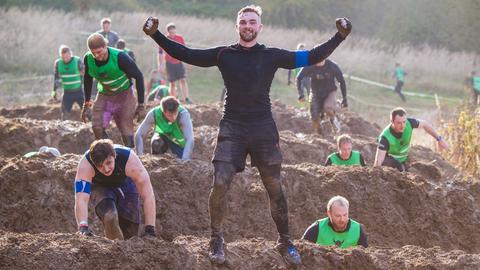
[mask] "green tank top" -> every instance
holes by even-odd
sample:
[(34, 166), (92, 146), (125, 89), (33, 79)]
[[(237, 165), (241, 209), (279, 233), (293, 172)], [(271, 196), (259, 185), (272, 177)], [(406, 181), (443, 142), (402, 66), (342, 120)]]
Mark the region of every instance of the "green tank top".
[(475, 76), (472, 78), (473, 82), (473, 87), (475, 91), (480, 92), (480, 76)]
[(405, 72), (403, 68), (401, 67), (396, 67), (395, 70), (395, 75), (396, 79), (403, 82), (405, 78)]
[(88, 71), (89, 75), (96, 79), (98, 82), (97, 86), (98, 92), (103, 94), (110, 95), (116, 94), (126, 90), (130, 88), (131, 83), (124, 72), (119, 68), (118, 61), (118, 54), (123, 52), (114, 48), (108, 47), (109, 56), (108, 61), (105, 65), (99, 66), (96, 65), (95, 60), (92, 53), (88, 51), (87, 55)]
[(327, 216), (326, 218), (319, 220), (318, 219), (319, 229), (316, 243), (323, 246), (336, 246), (342, 248), (346, 248), (359, 245), (358, 244), (360, 237), (360, 224), (354, 220), (350, 218), (350, 226), (348, 231), (343, 232), (339, 233), (334, 231), (333, 228), (328, 225), (329, 219)]
[(385, 128), (378, 139), (379, 141), (383, 135), (387, 140), (389, 144), (388, 154), (398, 161), (402, 163), (406, 161), (411, 145), (410, 146), (413, 128), (407, 118), (405, 129), (400, 138), (395, 137), (391, 132), (390, 125)]
[[(163, 116), (163, 109), (161, 105), (154, 109), (155, 123), (155, 132), (161, 135), (165, 136), (170, 140), (182, 148), (185, 148), (186, 141), (182, 131), (177, 120), (173, 123), (169, 123), (167, 119)], [(180, 105), (178, 109), (180, 115), (185, 109)]]
[(330, 159), (333, 165), (342, 166), (350, 166), (359, 165), (361, 166), (360, 156), (360, 152), (358, 151), (352, 151), (351, 154), (350, 158), (346, 160), (341, 159), (339, 155), (337, 153), (333, 153), (327, 158)]
[(69, 91), (77, 90), (81, 89), (81, 76), (79, 66), (78, 68), (79, 57), (73, 56), (70, 62), (66, 64), (60, 57), (57, 62), (58, 73), (60, 77), (63, 89), (68, 92)]

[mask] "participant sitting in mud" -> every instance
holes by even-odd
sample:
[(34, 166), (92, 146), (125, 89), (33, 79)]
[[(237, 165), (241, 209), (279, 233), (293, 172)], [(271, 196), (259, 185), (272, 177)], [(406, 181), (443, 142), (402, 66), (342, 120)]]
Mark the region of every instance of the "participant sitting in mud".
[(128, 148), (118, 145), (114, 145), (111, 140), (103, 139), (94, 141), (79, 163), (74, 183), (75, 195), (75, 215), (78, 226), (78, 233), (89, 236), (94, 235), (88, 226), (88, 206), (90, 198), (96, 214), (103, 223), (105, 236), (110, 239), (127, 239), (138, 235), (140, 220), (140, 207), (139, 194), (142, 198), (145, 220), (145, 236), (156, 237), (155, 226), (156, 213), (155, 208), (155, 199), (149, 175), (136, 154)]
[(150, 110), (144, 120), (138, 128), (135, 134), (135, 139), (136, 151), (138, 155), (142, 155), (144, 151), (143, 146), (143, 138), (148, 132), (153, 125), (155, 128), (151, 141), (151, 150), (152, 154), (163, 154), (169, 149), (179, 158), (183, 160), (191, 160), (194, 144), (194, 140), (192, 122), (188, 110), (179, 104), (179, 102), (173, 95), (162, 99), (160, 105)]
[(444, 140), (433, 128), (430, 124), (422, 120), (411, 118), (407, 118), (406, 111), (402, 108), (396, 108), (391, 111), (390, 118), (391, 122), (382, 132), (379, 137), (374, 166), (386, 166), (396, 168), (402, 172), (406, 171), (408, 168), (407, 162), (409, 151), (410, 151), (413, 129), (418, 128), (422, 128), (438, 142), (438, 147), (441, 149), (447, 149), (448, 145)]
[(324, 246), (336, 246), (342, 248), (354, 247), (355, 246), (360, 245), (366, 248), (368, 245), (367, 235), (365, 231), (364, 225), (357, 222), (349, 217), (349, 203), (347, 199), (341, 196), (335, 196), (330, 199), (327, 205), (327, 213), (328, 217), (318, 220), (309, 226), (302, 237), (302, 239)]
[(77, 56), (73, 56), (70, 48), (65, 45), (61, 45), (59, 49), (60, 58), (55, 61), (54, 68), (54, 84), (52, 94), (52, 99), (57, 100), (57, 90), (61, 84), (64, 91), (62, 99), (62, 113), (61, 120), (68, 120), (74, 103), (77, 103), (82, 109), (84, 100), (81, 77), (84, 73), (84, 65), (81, 59)]
[[(85, 102), (81, 114), (82, 121), (86, 122), (86, 116), (90, 111), (93, 105), (92, 122), (92, 128), (96, 139), (107, 138), (108, 136), (105, 131), (113, 117), (120, 131), (124, 145), (133, 148), (134, 144), (133, 133), (134, 135), (134, 124), (133, 120), (136, 115), (139, 123), (143, 118), (145, 113), (144, 100), (144, 80), (141, 72), (133, 60), (125, 53), (114, 48), (108, 47), (106, 41), (102, 35), (95, 33), (88, 37), (87, 44), (90, 51), (86, 53), (84, 58), (85, 66), (84, 87), (85, 95)], [(97, 87), (99, 92), (94, 104), (90, 99), (92, 87), (92, 77), (98, 81)], [(136, 84), (138, 104), (135, 110), (135, 98), (133, 94), (131, 78), (135, 79)]]
[(365, 163), (363, 157), (359, 151), (352, 151), (352, 140), (350, 136), (345, 133), (337, 138), (337, 144), (338, 152), (333, 153), (329, 155), (325, 163), (325, 166), (335, 165), (338, 166), (353, 166), (357, 165), (361, 166), (365, 166)]
[(46, 146), (42, 146), (38, 151), (30, 152), (25, 154), (23, 157), (27, 158), (34, 157), (43, 157), (48, 158), (57, 157), (61, 156), (61, 154), (57, 148), (50, 147)]
[(299, 96), (299, 101), (303, 102), (305, 98), (301, 84), (305, 77), (311, 77), (311, 93), (309, 98), (310, 104), (310, 114), (314, 131), (319, 134), (322, 134), (321, 123), (324, 117), (324, 113), (328, 115), (334, 131), (339, 132), (341, 127), (341, 125), (336, 115), (337, 111), (339, 110), (336, 99), (336, 87), (335, 78), (339, 83), (343, 98), (341, 104), (341, 106), (345, 108), (348, 106), (347, 101), (347, 95), (346, 84), (342, 72), (336, 63), (328, 59), (326, 59), (316, 64), (309, 66), (303, 68), (297, 76), (297, 88)]
[(207, 49), (192, 49), (171, 40), (158, 31), (158, 19), (150, 17), (146, 20), (143, 30), (148, 35), (171, 56), (186, 63), (203, 67), (217, 66), (221, 72), (226, 90), (226, 94), (223, 117), (220, 124), (213, 161), (214, 165), (214, 178), (209, 200), (210, 217), (212, 230), (209, 255), (210, 260), (216, 264), (223, 264), (225, 260), (223, 230), (223, 222), (227, 204), (227, 192), (235, 174), (244, 170), (247, 155), (250, 155), (252, 166), (257, 167), (269, 197), (271, 214), (279, 234), (276, 248), (288, 264), (295, 267), (301, 265), (301, 258), (291, 240), (288, 225), (288, 208), (281, 177), (282, 154), (279, 148), (279, 137), (277, 128), (272, 116), (271, 105), (269, 94), (272, 81), (276, 71), (280, 68), (292, 69), (317, 63), (328, 57), (350, 32), (352, 24), (346, 19), (337, 19), (336, 23), (338, 31), (330, 40), (308, 51), (291, 51), (275, 48), (269, 48), (256, 42), (262, 28), (261, 19), (261, 7), (251, 5), (243, 8), (237, 13), (236, 28), (238, 35), (238, 43), (228, 46), (223, 46)]

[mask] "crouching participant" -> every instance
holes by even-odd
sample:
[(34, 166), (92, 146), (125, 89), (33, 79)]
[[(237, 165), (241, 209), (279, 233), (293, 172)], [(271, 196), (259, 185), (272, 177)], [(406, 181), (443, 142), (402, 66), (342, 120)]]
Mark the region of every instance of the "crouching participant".
[(335, 196), (330, 199), (327, 205), (327, 212), (328, 216), (315, 222), (309, 226), (302, 237), (302, 239), (324, 246), (336, 246), (342, 248), (346, 248), (360, 245), (366, 248), (368, 245), (367, 236), (363, 225), (354, 220), (349, 218), (349, 203), (347, 199), (341, 196)]
[(143, 146), (143, 138), (148, 132), (153, 125), (155, 128), (151, 141), (151, 150), (152, 154), (163, 154), (169, 149), (179, 158), (183, 160), (191, 160), (194, 144), (194, 140), (192, 123), (189, 112), (184, 107), (180, 105), (178, 100), (173, 95), (162, 99), (160, 105), (150, 110), (144, 120), (136, 131), (135, 140), (136, 150), (137, 154), (142, 155), (144, 151)]
[(155, 224), (155, 199), (149, 175), (136, 154), (128, 148), (118, 145), (114, 145), (112, 141), (107, 139), (102, 139), (94, 141), (79, 163), (74, 185), (75, 191), (75, 213), (79, 234), (88, 235), (93, 235), (88, 226), (88, 205), (90, 201), (104, 226), (105, 236), (110, 239), (127, 239), (138, 235), (140, 220), (140, 196), (143, 201), (145, 220), (145, 236), (156, 237)]

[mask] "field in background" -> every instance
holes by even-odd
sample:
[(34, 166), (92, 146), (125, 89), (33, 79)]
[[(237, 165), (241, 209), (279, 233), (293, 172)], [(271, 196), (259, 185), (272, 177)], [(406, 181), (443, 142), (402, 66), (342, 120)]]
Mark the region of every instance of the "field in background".
[[(53, 62), (58, 56), (57, 50), (60, 44), (66, 44), (72, 47), (76, 55), (83, 56), (86, 50), (86, 38), (90, 33), (99, 29), (99, 20), (107, 15), (112, 18), (112, 29), (118, 32), (121, 38), (126, 39), (127, 46), (135, 52), (139, 66), (147, 78), (150, 69), (155, 68), (156, 44), (141, 31), (142, 22), (149, 15), (158, 15), (161, 27), (172, 20), (191, 47), (206, 47), (233, 43), (237, 40), (233, 20), (215, 19), (202, 19), (190, 17), (165, 15), (158, 12), (152, 14), (116, 12), (110, 14), (99, 11), (90, 11), (82, 13), (68, 13), (58, 10), (20, 9), (13, 8), (0, 10), (0, 23), (6, 27), (0, 28), (0, 34), (2, 49), (0, 53), (0, 107), (31, 103), (43, 103), (48, 97), (52, 86), (51, 77)], [(452, 53), (446, 50), (427, 47), (415, 50), (409, 47), (391, 47), (380, 41), (365, 39), (354, 33), (335, 51), (331, 58), (338, 63), (345, 73), (388, 84), (393, 84), (392, 71), (394, 63), (398, 61), (403, 64), (408, 74), (405, 89), (430, 94), (437, 93), (442, 96), (455, 98), (459, 101), (467, 95), (463, 89), (464, 78), (473, 69), (475, 55), (471, 53)], [(387, 90), (350, 81), (347, 84), (350, 97), (350, 109), (360, 113), (363, 117), (383, 125), (388, 121), (387, 114), (391, 107), (403, 105), (414, 115), (431, 115), (436, 108), (434, 100), (426, 98), (409, 98), (407, 103), (403, 104), (395, 94)], [(331, 31), (324, 33), (313, 32), (302, 29), (290, 30), (268, 27), (268, 21), (265, 26), (259, 40), (269, 46), (294, 49), (298, 42), (304, 42), (310, 47), (331, 37), (335, 32), (335, 26), (333, 21)], [(214, 102), (218, 100), (223, 84), (219, 73), (216, 68), (203, 69), (195, 67), (188, 67), (189, 83), (193, 99), (197, 102)], [(296, 91), (294, 87), (286, 85), (287, 70), (279, 70), (272, 85), (271, 99), (278, 99), (287, 104), (296, 105)], [(18, 81), (14, 79), (45, 75), (37, 79)]]

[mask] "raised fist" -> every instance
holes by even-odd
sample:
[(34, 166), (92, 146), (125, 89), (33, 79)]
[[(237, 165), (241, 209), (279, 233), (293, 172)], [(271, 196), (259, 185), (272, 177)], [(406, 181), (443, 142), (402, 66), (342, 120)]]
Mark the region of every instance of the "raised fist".
[(338, 31), (343, 38), (346, 38), (350, 33), (352, 29), (352, 25), (350, 21), (346, 18), (337, 18), (336, 21), (336, 26), (338, 30)]
[(143, 26), (143, 30), (146, 34), (150, 36), (154, 34), (157, 31), (159, 23), (158, 18), (154, 17), (148, 17), (145, 22)]

